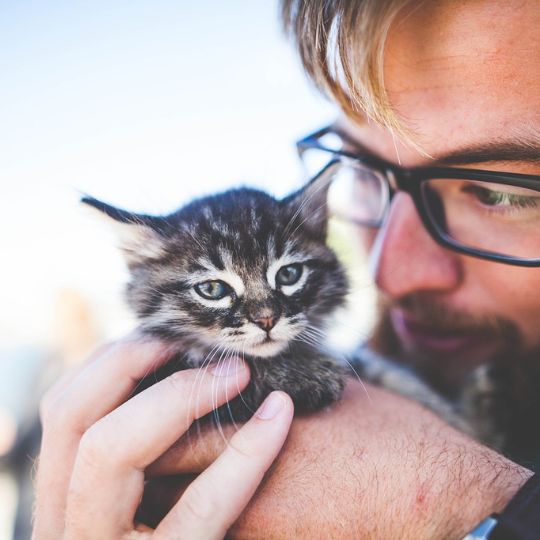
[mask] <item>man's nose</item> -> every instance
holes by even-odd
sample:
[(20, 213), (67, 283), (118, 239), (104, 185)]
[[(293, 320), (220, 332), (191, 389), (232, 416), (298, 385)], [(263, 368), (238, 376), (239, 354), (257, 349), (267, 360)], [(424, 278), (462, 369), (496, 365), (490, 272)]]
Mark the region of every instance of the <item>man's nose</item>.
[(416, 292), (449, 292), (458, 286), (461, 280), (461, 265), (460, 256), (438, 245), (425, 228), (418, 214), (411, 197), (405, 193), (396, 193), (384, 225), (378, 233), (371, 251), (371, 263), (375, 281), (380, 290), (391, 298), (397, 299)]

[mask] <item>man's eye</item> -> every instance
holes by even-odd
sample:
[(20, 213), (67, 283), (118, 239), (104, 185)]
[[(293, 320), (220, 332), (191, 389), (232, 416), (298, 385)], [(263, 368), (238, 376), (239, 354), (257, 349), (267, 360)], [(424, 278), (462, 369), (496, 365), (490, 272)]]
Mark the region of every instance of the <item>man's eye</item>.
[(194, 286), (195, 291), (202, 297), (206, 299), (213, 300), (219, 300), (230, 294), (231, 290), (229, 286), (222, 281), (218, 280), (214, 280), (201, 283)]
[(504, 208), (505, 207), (524, 208), (537, 207), (537, 202), (536, 197), (532, 197), (506, 192), (491, 190), (475, 185), (470, 185), (465, 188), (464, 191), (472, 195), (481, 203), (487, 206), (498, 207)]
[(301, 276), (302, 276), (303, 268), (302, 264), (297, 263), (284, 266), (279, 269), (276, 275), (276, 284), (283, 286), (292, 285), (298, 282)]

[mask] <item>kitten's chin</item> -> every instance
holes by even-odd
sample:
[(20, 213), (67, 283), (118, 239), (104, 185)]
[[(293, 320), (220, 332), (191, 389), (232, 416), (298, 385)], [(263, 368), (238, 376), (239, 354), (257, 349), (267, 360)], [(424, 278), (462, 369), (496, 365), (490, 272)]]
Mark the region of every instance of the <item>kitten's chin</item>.
[(284, 351), (287, 347), (288, 343), (284, 341), (269, 340), (271, 341), (264, 341), (258, 344), (248, 345), (245, 346), (244, 352), (250, 356), (257, 357), (266, 358), (274, 356)]

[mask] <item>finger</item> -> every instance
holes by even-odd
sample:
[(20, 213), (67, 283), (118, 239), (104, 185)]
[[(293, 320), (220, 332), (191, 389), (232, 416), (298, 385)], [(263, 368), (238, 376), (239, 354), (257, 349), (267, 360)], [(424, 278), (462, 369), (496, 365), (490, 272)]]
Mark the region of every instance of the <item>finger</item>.
[(45, 400), (52, 401), (57, 398), (68, 385), (79, 376), (80, 373), (88, 366), (100, 358), (111, 349), (118, 346), (119, 343), (124, 344), (149, 340), (148, 336), (144, 336), (138, 329), (133, 331), (119, 340), (112, 341), (101, 344), (83, 360), (75, 365), (69, 367), (65, 372), (47, 391), (45, 396)]
[(169, 449), (147, 468), (146, 473), (147, 478), (180, 474), (199, 473), (208, 468), (223, 451), (231, 437), (239, 429), (231, 424), (221, 425), (221, 432), (212, 424), (204, 424), (195, 431), (192, 429), (172, 445)]
[(252, 419), (231, 439), (231, 443), (215, 462), (198, 477), (186, 490), (180, 500), (156, 529), (155, 538), (162, 540), (177, 538), (180, 530), (183, 538), (206, 540), (222, 539), (227, 531), (240, 515), (253, 495), (267, 470), (278, 454), (286, 438), (293, 416), (293, 405), (290, 397), (281, 392), (272, 392)]
[(175, 353), (168, 344), (152, 339), (126, 339), (102, 346), (79, 371), (61, 382), (58, 387), (46, 395), (42, 402), (41, 410), (44, 429), (53, 430), (58, 427), (64, 433), (66, 425), (83, 431), (122, 402), (135, 390), (141, 379), (161, 366)]
[[(124, 403), (91, 427), (82, 438), (75, 464), (69, 490), (66, 514), (66, 530), (71, 538), (84, 539), (90, 530), (93, 538), (116, 538), (132, 529), (136, 510), (142, 496), (144, 485), (144, 469), (180, 437), (187, 429), (197, 415), (204, 415), (246, 386), (249, 379), (249, 371), (244, 363), (236, 359), (227, 366), (206, 371), (190, 370), (175, 373)], [(201, 384), (198, 400), (188, 398), (196, 384)]]
[(36, 497), (34, 534), (37, 539), (60, 539), (63, 528), (66, 496), (75, 457), (81, 436), (89, 426), (106, 414), (129, 396), (142, 377), (157, 366), (165, 363), (171, 352), (164, 343), (153, 341), (127, 339), (102, 348), (100, 356), (95, 357), (66, 384), (61, 385), (45, 397), (42, 403), (41, 410), (43, 433), (36, 484)]

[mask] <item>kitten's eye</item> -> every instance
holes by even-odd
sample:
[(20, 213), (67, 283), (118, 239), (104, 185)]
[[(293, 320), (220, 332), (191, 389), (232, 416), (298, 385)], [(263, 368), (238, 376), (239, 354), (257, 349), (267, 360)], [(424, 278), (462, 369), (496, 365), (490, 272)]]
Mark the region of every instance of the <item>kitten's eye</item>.
[(231, 293), (231, 288), (227, 284), (222, 281), (216, 280), (211, 280), (198, 284), (194, 286), (195, 291), (202, 297), (206, 299), (213, 300), (219, 300), (223, 298)]
[(302, 275), (303, 269), (303, 264), (295, 263), (281, 267), (276, 274), (276, 284), (284, 286), (292, 285), (297, 283)]

